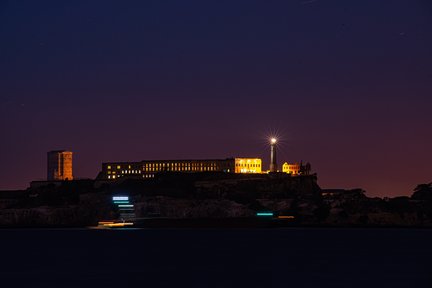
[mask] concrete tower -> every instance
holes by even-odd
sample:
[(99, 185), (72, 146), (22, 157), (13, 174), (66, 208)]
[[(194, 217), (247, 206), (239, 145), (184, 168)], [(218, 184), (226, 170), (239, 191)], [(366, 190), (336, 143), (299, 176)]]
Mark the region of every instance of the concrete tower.
[(47, 180), (73, 180), (72, 165), (72, 155), (73, 153), (69, 151), (60, 150), (58, 151), (51, 151), (47, 153)]
[(276, 151), (276, 145), (277, 139), (275, 138), (271, 138), (270, 141), (271, 148), (270, 163), (270, 172), (277, 172), (277, 168)]

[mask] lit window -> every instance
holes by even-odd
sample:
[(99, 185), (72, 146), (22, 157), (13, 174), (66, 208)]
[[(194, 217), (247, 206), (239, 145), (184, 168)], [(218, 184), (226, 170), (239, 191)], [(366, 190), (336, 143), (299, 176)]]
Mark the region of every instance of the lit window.
[(121, 169), (121, 166), (119, 165), (118, 164), (117, 169)]
[(107, 169), (111, 169), (111, 168), (110, 164), (108, 167), (107, 165)]

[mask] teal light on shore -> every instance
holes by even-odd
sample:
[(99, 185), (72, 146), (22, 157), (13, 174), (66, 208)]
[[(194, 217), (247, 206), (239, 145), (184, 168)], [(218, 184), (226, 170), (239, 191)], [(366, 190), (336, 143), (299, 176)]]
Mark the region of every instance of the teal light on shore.
[(273, 212), (258, 212), (257, 211), (256, 216), (273, 216)]
[(114, 201), (114, 204), (128, 204), (131, 202), (127, 201)]

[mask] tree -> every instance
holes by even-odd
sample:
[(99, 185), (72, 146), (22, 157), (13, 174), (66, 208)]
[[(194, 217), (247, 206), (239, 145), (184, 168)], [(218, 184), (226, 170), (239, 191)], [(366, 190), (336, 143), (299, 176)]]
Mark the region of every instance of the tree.
[(415, 200), (423, 200), (432, 201), (432, 181), (431, 183), (423, 184), (419, 184), (414, 190), (414, 194), (410, 197)]

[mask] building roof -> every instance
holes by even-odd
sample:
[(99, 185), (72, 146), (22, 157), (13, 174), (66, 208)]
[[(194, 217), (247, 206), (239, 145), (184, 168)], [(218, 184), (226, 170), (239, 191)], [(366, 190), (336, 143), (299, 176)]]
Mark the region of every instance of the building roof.
[(72, 153), (72, 151), (64, 150), (54, 150), (47, 152), (50, 153), (64, 153), (65, 152)]
[[(159, 159), (151, 160), (131, 161), (122, 161), (118, 162), (114, 161), (110, 162), (103, 162), (103, 164), (114, 164), (112, 163), (119, 164), (127, 164), (134, 163), (153, 162), (163, 162), (180, 161), (178, 162), (187, 161), (220, 161), (233, 160), (236, 158), (226, 158), (224, 159), (162, 159), (164, 160)], [(259, 159), (257, 158), (250, 158), (253, 159)]]

